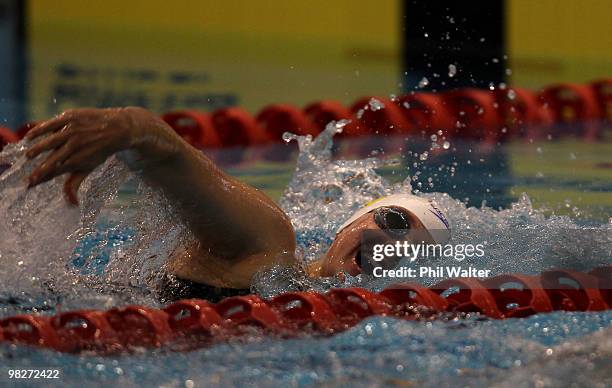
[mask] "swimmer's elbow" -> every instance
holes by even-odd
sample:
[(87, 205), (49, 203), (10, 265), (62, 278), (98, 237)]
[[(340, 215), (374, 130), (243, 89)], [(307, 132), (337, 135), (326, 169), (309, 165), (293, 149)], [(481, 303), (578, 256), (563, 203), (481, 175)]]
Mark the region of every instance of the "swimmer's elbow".
[(295, 232), (288, 217), (285, 214), (277, 219), (273, 226), (259, 235), (263, 238), (263, 243), (260, 247), (259, 254), (262, 259), (262, 265), (274, 265), (293, 266), (296, 262), (295, 256), (296, 244)]
[(266, 244), (268, 248), (266, 254), (269, 257), (275, 257), (276, 264), (287, 265), (293, 265), (295, 261), (296, 239), (294, 230), (289, 219), (285, 216), (280, 222), (276, 230), (269, 234), (269, 240)]
[(284, 250), (291, 253), (292, 258), (295, 259), (295, 253), (297, 244), (295, 231), (289, 218), (285, 213), (283, 213), (284, 217), (283, 228), (282, 237), (283, 235), (283, 242)]

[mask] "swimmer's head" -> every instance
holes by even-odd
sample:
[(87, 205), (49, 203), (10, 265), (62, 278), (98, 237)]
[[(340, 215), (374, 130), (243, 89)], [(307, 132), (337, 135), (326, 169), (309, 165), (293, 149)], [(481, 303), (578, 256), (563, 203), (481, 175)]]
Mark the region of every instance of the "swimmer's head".
[(352, 275), (360, 274), (360, 252), (362, 232), (366, 230), (381, 230), (389, 240), (402, 240), (438, 244), (443, 244), (450, 239), (450, 231), (449, 224), (446, 218), (433, 201), (408, 194), (395, 194), (372, 201), (349, 217), (337, 230), (335, 240), (324, 258), (310, 267), (310, 272), (323, 276), (332, 276), (340, 272), (346, 272)]

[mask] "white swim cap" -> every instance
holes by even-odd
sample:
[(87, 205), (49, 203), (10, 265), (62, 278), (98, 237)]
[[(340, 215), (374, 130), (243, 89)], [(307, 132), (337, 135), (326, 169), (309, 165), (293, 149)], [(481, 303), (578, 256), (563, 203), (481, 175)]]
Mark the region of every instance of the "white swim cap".
[(427, 230), (435, 242), (441, 244), (447, 242), (450, 238), (450, 226), (444, 214), (437, 207), (433, 201), (410, 194), (396, 194), (383, 197), (370, 202), (364, 207), (356, 212), (345, 222), (340, 226), (336, 233), (341, 231), (360, 217), (378, 208), (388, 206), (396, 206), (401, 207), (411, 212), (417, 217)]

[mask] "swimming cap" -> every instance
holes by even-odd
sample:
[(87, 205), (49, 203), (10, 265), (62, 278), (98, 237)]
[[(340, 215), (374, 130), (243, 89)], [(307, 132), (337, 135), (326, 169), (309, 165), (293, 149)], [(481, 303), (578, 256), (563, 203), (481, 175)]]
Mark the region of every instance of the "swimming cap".
[(409, 211), (415, 215), (428, 231), (435, 243), (444, 243), (450, 239), (450, 226), (445, 216), (438, 208), (433, 201), (410, 194), (393, 194), (395, 195), (386, 196), (370, 202), (364, 207), (355, 213), (345, 222), (340, 226), (336, 233), (341, 231), (360, 217), (378, 208), (388, 206), (396, 206), (401, 207)]

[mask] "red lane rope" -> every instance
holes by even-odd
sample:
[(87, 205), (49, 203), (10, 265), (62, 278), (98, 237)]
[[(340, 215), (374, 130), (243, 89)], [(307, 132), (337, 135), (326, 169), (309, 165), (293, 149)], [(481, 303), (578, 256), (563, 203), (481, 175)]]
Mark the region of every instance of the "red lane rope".
[[(490, 143), (503, 142), (517, 137), (528, 140), (547, 139), (557, 139), (571, 136), (590, 141), (601, 140), (612, 122), (612, 79), (604, 79), (585, 84), (564, 83), (546, 87), (539, 91), (530, 91), (522, 88), (486, 89), (463, 88), (440, 93), (412, 92), (395, 98), (377, 97), (362, 97), (347, 107), (336, 101), (323, 100), (309, 104), (303, 109), (287, 104), (275, 104), (264, 107), (259, 113), (253, 115), (237, 107), (226, 108), (207, 113), (191, 110), (168, 112), (161, 117), (191, 144), (198, 148), (210, 149), (278, 143), (283, 132), (288, 131), (302, 135), (318, 135), (330, 120), (348, 119), (352, 121), (339, 137), (377, 136), (397, 134), (406, 135), (429, 136), (441, 130), (447, 139), (467, 139)], [(0, 128), (0, 149), (6, 144), (22, 138), (35, 123), (28, 123), (17, 130), (16, 134), (5, 128)]]
[(18, 134), (14, 133), (9, 129), (4, 127), (0, 127), (0, 150), (6, 145), (9, 143), (17, 142), (19, 139)]
[[(240, 144), (247, 145), (279, 142), (281, 133), (287, 131), (303, 135), (316, 135), (322, 131), (327, 123), (333, 120), (347, 119), (352, 120), (338, 137), (376, 136), (383, 144), (387, 135), (402, 135), (429, 136), (441, 132), (446, 139), (465, 139), (491, 143), (503, 142), (511, 139), (520, 138), (528, 140), (555, 139), (572, 136), (589, 141), (596, 141), (604, 138), (604, 132), (612, 121), (612, 79), (597, 81), (583, 85), (566, 83), (550, 86), (538, 91), (530, 91), (522, 88), (486, 89), (463, 88), (439, 93), (413, 92), (394, 98), (370, 96), (362, 97), (347, 107), (336, 101), (324, 100), (311, 103), (302, 109), (286, 104), (275, 104), (264, 107), (258, 114), (251, 116), (243, 111), (243, 121), (252, 116), (251, 122), (241, 125), (244, 140)], [(229, 147), (237, 145), (231, 134), (224, 136), (224, 132), (235, 133), (222, 126), (217, 126), (216, 131), (222, 139), (220, 147)], [(169, 122), (180, 134), (182, 129)], [(206, 132), (206, 127), (202, 126), (201, 133)]]
[(612, 265), (595, 269), (588, 273), (566, 270), (549, 270), (538, 276), (508, 274), (486, 279), (466, 278), (444, 280), (428, 288), (415, 283), (402, 283), (393, 285), (378, 293), (360, 288), (332, 289), (323, 294), (312, 292), (287, 292), (268, 300), (253, 295), (230, 297), (213, 304), (203, 300), (180, 300), (161, 309), (134, 305), (103, 311), (82, 310), (63, 312), (51, 317), (34, 315), (19, 315), (0, 320), (0, 341), (44, 347), (63, 352), (94, 351), (107, 354), (139, 348), (151, 348), (163, 346), (180, 350), (202, 347), (214, 342), (225, 341), (258, 330), (283, 337), (294, 337), (304, 333), (328, 335), (348, 329), (368, 317), (378, 315), (410, 320), (435, 318), (438, 313), (478, 313), (493, 319), (516, 318), (554, 311), (601, 311), (612, 309)]

